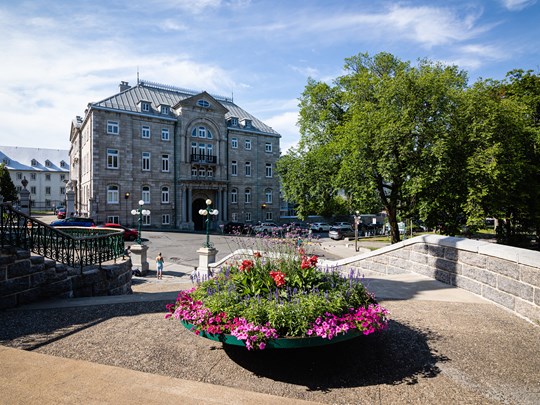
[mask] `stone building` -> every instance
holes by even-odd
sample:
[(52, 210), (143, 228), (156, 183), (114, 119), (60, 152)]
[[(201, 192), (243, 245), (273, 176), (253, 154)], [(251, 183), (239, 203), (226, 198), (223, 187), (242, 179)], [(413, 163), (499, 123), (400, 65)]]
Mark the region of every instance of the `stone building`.
[(280, 134), (238, 106), (229, 98), (139, 80), (136, 86), (121, 81), (118, 93), (101, 101), (89, 104), (84, 116), (73, 120), (70, 137), (71, 183), (74, 189), (76, 209), (81, 213), (91, 216), (98, 222), (117, 222), (131, 225), (136, 221), (130, 210), (138, 208), (139, 199), (144, 201), (144, 209), (151, 213), (143, 217), (143, 225), (163, 229), (204, 229), (204, 218), (197, 212), (206, 206), (205, 201), (210, 198), (219, 213), (212, 226), (229, 221), (251, 223), (268, 220), (279, 220), (279, 181), (275, 173), (275, 164), (280, 154)]
[(66, 195), (66, 184), (69, 178), (69, 154), (68, 150), (11, 146), (0, 146), (0, 162), (5, 164), (10, 174), (11, 179), (19, 192), (23, 189), (21, 181), (25, 178), (28, 182), (26, 189), (30, 192), (30, 203), (32, 208), (38, 210), (50, 210), (57, 205), (64, 204)]

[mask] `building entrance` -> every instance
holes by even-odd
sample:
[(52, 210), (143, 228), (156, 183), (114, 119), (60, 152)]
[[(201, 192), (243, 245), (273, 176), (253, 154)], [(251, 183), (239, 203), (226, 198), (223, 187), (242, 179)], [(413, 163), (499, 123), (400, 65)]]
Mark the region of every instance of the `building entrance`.
[(206, 230), (206, 225), (205, 223), (206, 217), (199, 214), (199, 209), (206, 209), (206, 204), (205, 199), (199, 198), (194, 200), (192, 204), (192, 214), (193, 218), (192, 218), (194, 225), (194, 229), (197, 231)]

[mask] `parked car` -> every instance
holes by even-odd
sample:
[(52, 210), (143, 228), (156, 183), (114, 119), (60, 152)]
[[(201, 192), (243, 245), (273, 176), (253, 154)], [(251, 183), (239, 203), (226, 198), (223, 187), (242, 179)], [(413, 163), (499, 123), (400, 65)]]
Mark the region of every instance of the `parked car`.
[(355, 232), (351, 225), (349, 224), (350, 225), (333, 226), (330, 228), (329, 233), (329, 237), (334, 240), (340, 240), (346, 237), (353, 237), (355, 236)]
[(347, 222), (336, 222), (336, 223), (332, 225), (334, 226), (352, 226), (351, 223)]
[(250, 226), (246, 224), (238, 222), (229, 222), (224, 225), (223, 230), (224, 234), (236, 234), (236, 235), (249, 233)]
[(311, 229), (314, 231), (320, 232), (325, 231), (329, 231), (331, 226), (327, 223), (323, 222), (316, 222), (311, 225)]
[(272, 222), (263, 222), (259, 224), (252, 227), (252, 231), (257, 234), (269, 234), (282, 231), (282, 228), (280, 227), (276, 224)]
[(291, 222), (291, 223), (283, 225), (283, 229), (287, 232), (298, 234), (302, 235), (307, 234), (310, 232), (311, 228), (309, 224), (298, 222)]
[(108, 228), (112, 228), (122, 230), (124, 231), (124, 240), (129, 241), (135, 241), (138, 237), (138, 231), (135, 229), (129, 228), (120, 224), (114, 223), (107, 223), (103, 224), (98, 227)]
[(65, 208), (64, 205), (60, 204), (56, 204), (58, 205), (55, 205), (53, 210), (55, 215), (57, 215), (59, 210), (63, 209), (65, 212)]
[(54, 221), (49, 224), (54, 227), (70, 226), (89, 227), (95, 227), (95, 222), (92, 218), (80, 217), (70, 217)]
[(56, 211), (57, 218), (60, 219), (65, 219), (66, 217), (66, 212), (65, 208), (62, 207)]

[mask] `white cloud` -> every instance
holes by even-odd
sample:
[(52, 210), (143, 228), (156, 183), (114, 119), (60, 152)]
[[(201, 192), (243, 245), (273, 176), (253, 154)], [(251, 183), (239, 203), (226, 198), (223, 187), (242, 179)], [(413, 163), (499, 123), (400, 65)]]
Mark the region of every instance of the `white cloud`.
[(298, 120), (298, 111), (288, 111), (281, 114), (270, 117), (264, 120), (266, 124), (270, 125), (275, 130), (281, 134), (280, 146), (283, 153), (285, 153), (291, 147), (297, 146), (300, 136), (298, 128), (296, 124)]
[(536, 4), (537, 0), (503, 0), (501, 1), (504, 7), (511, 11), (518, 11)]

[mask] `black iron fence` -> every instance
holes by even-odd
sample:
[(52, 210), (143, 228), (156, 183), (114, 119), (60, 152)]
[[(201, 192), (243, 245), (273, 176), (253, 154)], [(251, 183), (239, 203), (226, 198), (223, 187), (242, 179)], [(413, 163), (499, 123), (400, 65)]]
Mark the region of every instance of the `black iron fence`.
[(15, 209), (10, 203), (1, 203), (0, 208), (0, 245), (3, 249), (8, 246), (15, 246), (73, 267), (82, 267), (98, 264), (124, 256), (125, 250), (123, 232), (118, 230), (84, 227), (62, 227), (61, 229), (52, 227)]

